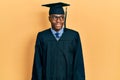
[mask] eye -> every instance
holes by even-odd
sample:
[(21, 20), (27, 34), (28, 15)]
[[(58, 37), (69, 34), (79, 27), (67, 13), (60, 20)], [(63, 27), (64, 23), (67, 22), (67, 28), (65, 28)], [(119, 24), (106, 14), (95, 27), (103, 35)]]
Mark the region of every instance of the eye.
[(50, 16), (53, 20), (57, 20), (57, 16)]
[(59, 20), (64, 20), (64, 16), (52, 16), (50, 17), (54, 20), (61, 19)]
[(61, 16), (58, 18), (63, 19), (64, 19), (64, 16)]
[(58, 17), (56, 16), (51, 17), (56, 20)]

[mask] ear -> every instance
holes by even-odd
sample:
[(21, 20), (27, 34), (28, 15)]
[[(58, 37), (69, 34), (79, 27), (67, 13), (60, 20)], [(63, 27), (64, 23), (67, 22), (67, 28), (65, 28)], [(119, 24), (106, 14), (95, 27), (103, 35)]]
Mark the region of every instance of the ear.
[(51, 22), (51, 19), (49, 15), (48, 17), (50, 22)]

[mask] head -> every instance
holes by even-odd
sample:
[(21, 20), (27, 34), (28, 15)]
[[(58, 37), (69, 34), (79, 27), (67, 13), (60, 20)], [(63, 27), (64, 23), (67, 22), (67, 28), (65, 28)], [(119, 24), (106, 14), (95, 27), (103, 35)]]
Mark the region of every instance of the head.
[(49, 20), (53, 29), (56, 31), (58, 31), (63, 27), (65, 20), (64, 11), (63, 7), (65, 6), (69, 6), (69, 4), (60, 2), (56, 3), (54, 3), (42, 5), (43, 6), (50, 7), (49, 14)]
[(49, 16), (49, 20), (53, 29), (56, 31), (58, 31), (63, 27), (64, 23), (64, 18), (65, 18), (64, 14), (50, 14)]

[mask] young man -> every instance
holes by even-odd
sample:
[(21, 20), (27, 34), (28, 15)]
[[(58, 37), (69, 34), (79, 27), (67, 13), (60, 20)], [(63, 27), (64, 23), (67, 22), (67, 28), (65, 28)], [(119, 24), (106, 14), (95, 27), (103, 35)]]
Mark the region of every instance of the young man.
[(32, 76), (32, 80), (85, 80), (85, 76), (84, 65), (82, 51), (81, 44), (80, 40), (79, 33), (73, 30), (66, 28), (66, 26), (64, 26), (65, 18), (65, 14), (63, 8), (63, 6), (69, 6), (69, 4), (64, 3), (60, 2), (59, 3), (55, 3), (43, 5), (44, 6), (50, 7), (49, 14), (49, 20), (51, 24), (51, 28), (44, 31), (38, 33), (35, 48), (35, 52), (33, 68)]

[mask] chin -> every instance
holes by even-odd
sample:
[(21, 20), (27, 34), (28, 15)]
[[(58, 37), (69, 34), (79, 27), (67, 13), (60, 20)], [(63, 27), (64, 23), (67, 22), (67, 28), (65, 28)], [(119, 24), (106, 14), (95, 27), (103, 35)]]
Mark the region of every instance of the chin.
[(55, 25), (56, 28), (61, 28), (63, 26), (59, 25)]
[(60, 26), (56, 27), (57, 30), (59, 30), (63, 27), (58, 27)]
[(55, 30), (58, 31), (63, 27), (56, 27)]

